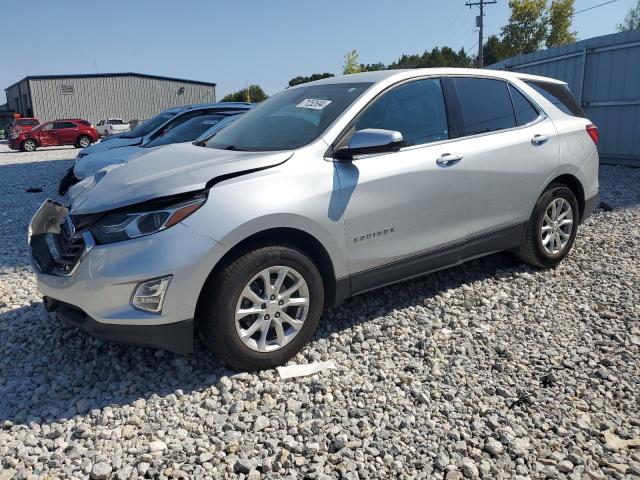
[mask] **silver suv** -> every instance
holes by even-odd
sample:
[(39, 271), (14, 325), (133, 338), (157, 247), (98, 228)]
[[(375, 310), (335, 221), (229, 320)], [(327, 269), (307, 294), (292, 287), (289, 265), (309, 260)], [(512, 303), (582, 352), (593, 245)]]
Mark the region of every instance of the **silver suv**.
[(29, 241), (38, 283), (48, 309), (57, 311), (60, 318), (99, 338), (156, 347), (183, 353), (192, 351), (195, 326), (208, 347), (225, 363), (236, 369), (265, 369), (284, 363), (312, 338), (325, 306), (333, 306), (353, 295), (502, 250), (514, 251), (527, 263), (543, 268), (556, 266), (570, 251), (580, 222), (593, 210), (598, 190), (597, 130), (586, 118), (564, 82), (509, 72), (456, 69), (372, 72), (327, 79), (291, 88), (271, 97), (205, 143), (168, 145), (124, 165), (108, 167), (71, 188), (69, 207), (48, 199), (32, 219)]

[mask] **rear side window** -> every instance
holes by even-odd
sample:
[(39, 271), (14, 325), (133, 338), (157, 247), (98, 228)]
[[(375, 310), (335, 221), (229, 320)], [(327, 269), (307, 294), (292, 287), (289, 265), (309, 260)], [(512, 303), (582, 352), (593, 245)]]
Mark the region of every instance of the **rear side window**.
[(581, 107), (569, 89), (567, 85), (543, 82), (531, 81), (527, 81), (525, 82), (562, 111), (568, 115), (585, 118), (586, 116)]
[(91, 126), (91, 125), (88, 121), (84, 120), (80, 120), (79, 123), (86, 126)]
[(462, 125), (457, 128), (463, 136), (467, 136), (512, 128), (516, 127), (516, 120), (507, 83), (501, 80), (478, 78), (464, 78), (460, 77), (452, 79), (458, 98)]
[(518, 90), (512, 86), (509, 85), (513, 106), (515, 112), (517, 125), (520, 126), (528, 124), (532, 122), (538, 118), (539, 113), (527, 98)]
[(417, 145), (449, 139), (444, 97), (439, 79), (424, 79), (410, 82), (394, 88), (376, 99), (362, 114), (356, 121), (355, 129), (377, 128), (400, 132), (403, 137), (403, 146)]
[(61, 129), (76, 128), (76, 126), (74, 123), (70, 122), (58, 122), (54, 123), (54, 129)]

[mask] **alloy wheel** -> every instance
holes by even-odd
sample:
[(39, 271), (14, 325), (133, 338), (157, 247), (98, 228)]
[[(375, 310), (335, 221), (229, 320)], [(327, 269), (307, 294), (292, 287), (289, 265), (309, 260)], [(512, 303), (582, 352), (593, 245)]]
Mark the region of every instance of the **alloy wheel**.
[(32, 140), (27, 140), (26, 142), (25, 140), (24, 147), (25, 151), (30, 152), (34, 151), (36, 149), (36, 145), (34, 141)]
[(563, 252), (570, 240), (573, 229), (574, 218), (572, 208), (570, 202), (564, 198), (556, 198), (551, 201), (546, 210), (543, 219), (540, 236), (542, 245), (546, 253), (550, 255), (557, 255)]
[(293, 268), (284, 266), (273, 266), (265, 269), (254, 276), (247, 284), (240, 295), (235, 309), (235, 325), (237, 333), (243, 344), (252, 350), (260, 352), (272, 352), (285, 346), (301, 331), (309, 311), (309, 288), (303, 276)]
[(79, 141), (79, 145), (84, 148), (88, 147), (90, 144), (90, 140), (86, 137), (81, 137)]

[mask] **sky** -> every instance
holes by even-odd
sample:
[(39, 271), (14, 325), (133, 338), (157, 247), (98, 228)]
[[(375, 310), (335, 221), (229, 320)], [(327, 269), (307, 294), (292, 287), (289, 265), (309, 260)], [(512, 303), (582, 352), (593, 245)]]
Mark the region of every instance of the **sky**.
[[(276, 0), (144, 0), (93, 2), (84, 0), (2, 0), (2, 9), (4, 45), (0, 70), (0, 104), (5, 102), (4, 88), (29, 75), (130, 72), (169, 76), (217, 83), (218, 98), (251, 84), (259, 84), (269, 95), (281, 91), (292, 77), (324, 72), (341, 73), (344, 54), (356, 48), (361, 63), (390, 63), (404, 53), (421, 53), (434, 47), (447, 45), (457, 50), (463, 47), (476, 53), (478, 34), (474, 27), (478, 8), (465, 7), (465, 0)], [(612, 33), (637, 0), (616, 0), (611, 4), (574, 16), (573, 28), (581, 39)], [(485, 36), (498, 33), (509, 17), (508, 0), (497, 0), (497, 4), (486, 7)], [(602, 3), (607, 0), (575, 0), (576, 11)]]

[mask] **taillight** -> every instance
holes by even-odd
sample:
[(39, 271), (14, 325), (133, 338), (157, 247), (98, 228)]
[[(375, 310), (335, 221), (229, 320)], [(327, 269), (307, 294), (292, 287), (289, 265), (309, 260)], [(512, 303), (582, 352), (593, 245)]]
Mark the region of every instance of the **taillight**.
[(586, 126), (586, 128), (587, 132), (595, 144), (598, 145), (599, 141), (599, 132), (597, 127), (593, 124), (590, 124)]

